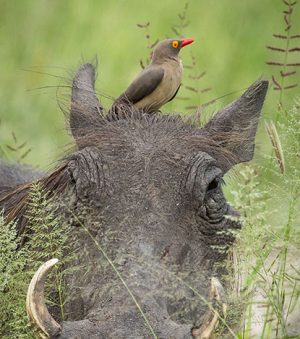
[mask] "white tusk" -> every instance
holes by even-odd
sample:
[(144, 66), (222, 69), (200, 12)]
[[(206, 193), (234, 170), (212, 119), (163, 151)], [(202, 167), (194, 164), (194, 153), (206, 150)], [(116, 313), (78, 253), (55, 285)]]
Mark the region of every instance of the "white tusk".
[(54, 265), (58, 262), (58, 259), (51, 259), (40, 266), (38, 270), (35, 273), (29, 285), (27, 293), (26, 302), (26, 310), (31, 322), (40, 329), (43, 333), (43, 338), (54, 337), (59, 335), (61, 331), (61, 327), (53, 318), (50, 314), (45, 303), (44, 296), (44, 287), (45, 281), (49, 272)]
[[(220, 313), (219, 308), (215, 309), (214, 306), (209, 306), (209, 310), (206, 313), (204, 317), (204, 323), (199, 328), (195, 328), (192, 330), (192, 334), (195, 339), (212, 339), (214, 335), (214, 331), (218, 324)], [(211, 284), (209, 293), (209, 297), (212, 304), (218, 304), (222, 306), (222, 316), (226, 315), (226, 310), (227, 308), (226, 303), (223, 302), (224, 298), (224, 290), (222, 285), (218, 279), (213, 277), (211, 280)]]

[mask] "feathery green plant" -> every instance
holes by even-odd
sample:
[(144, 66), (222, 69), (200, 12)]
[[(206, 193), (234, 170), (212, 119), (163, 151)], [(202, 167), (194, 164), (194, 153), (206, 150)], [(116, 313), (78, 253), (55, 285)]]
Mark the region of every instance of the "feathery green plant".
[(28, 325), (28, 320), (25, 309), (26, 296), (28, 285), (36, 269), (43, 263), (51, 258), (56, 257), (60, 260), (60, 265), (50, 274), (46, 287), (46, 300), (51, 309), (60, 319), (64, 319), (64, 306), (66, 299), (64, 287), (64, 277), (71, 272), (63, 267), (72, 259), (73, 252), (70, 248), (70, 241), (69, 241), (71, 230), (69, 226), (61, 221), (59, 217), (55, 214), (53, 200), (48, 198), (46, 193), (38, 183), (33, 183), (30, 192), (30, 201), (27, 212), (28, 224), (26, 236), (27, 240), (24, 245), (20, 246), (20, 240), (17, 236), (16, 231), (16, 223), (6, 223), (5, 218), (1, 214), (0, 219), (0, 315), (1, 322), (0, 329), (0, 336), (4, 338), (32, 338), (33, 334)]
[[(295, 259), (300, 246), (300, 231), (298, 227), (300, 220), (300, 214), (297, 207), (300, 203), (300, 170), (299, 161), (300, 139), (300, 110), (293, 107), (278, 125), (276, 132), (281, 138), (274, 138), (274, 143), (280, 151), (271, 156), (266, 156), (265, 166), (256, 167), (246, 166), (240, 171), (241, 179), (237, 185), (237, 189), (232, 192), (234, 204), (242, 213), (241, 219), (243, 226), (238, 238), (234, 251), (236, 263), (233, 268), (235, 272), (233, 279), (235, 283), (235, 288), (238, 292), (238, 300), (244, 300), (245, 310), (243, 324), (240, 334), (240, 338), (249, 338), (254, 335), (259, 338), (283, 338), (296, 337), (300, 335), (291, 319), (295, 316), (300, 303), (300, 276), (299, 265)], [(256, 317), (259, 317), (259, 321), (256, 325)], [(283, 157), (285, 166), (283, 166)]]
[(72, 260), (72, 251), (70, 248), (71, 227), (64, 223), (55, 211), (56, 208), (53, 202), (53, 198), (49, 199), (39, 183), (33, 183), (31, 187), (30, 196), (29, 210), (27, 215), (28, 219), (27, 237), (29, 238), (25, 246), (28, 253), (28, 264), (35, 270), (42, 264), (52, 258), (59, 258), (59, 265), (57, 265), (49, 276), (49, 281), (53, 281), (48, 287), (49, 293), (54, 290), (54, 298), (49, 298), (48, 303), (56, 309), (58, 309), (59, 317), (64, 320), (64, 304), (66, 300), (63, 283), (65, 275), (69, 273), (69, 270), (64, 270), (63, 267)]
[(25, 272), (27, 257), (27, 252), (23, 249), (17, 250), (19, 243), (16, 232), (16, 224), (13, 222), (7, 224), (2, 213), (0, 215), (0, 338), (32, 338), (32, 335), (28, 326), (28, 321), (25, 310), (26, 290), (28, 286), (27, 283), (29, 280), (29, 274)]

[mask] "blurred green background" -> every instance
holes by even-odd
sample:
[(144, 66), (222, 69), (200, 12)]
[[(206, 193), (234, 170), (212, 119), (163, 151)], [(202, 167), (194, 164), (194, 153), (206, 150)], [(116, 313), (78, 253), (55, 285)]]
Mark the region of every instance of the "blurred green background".
[[(25, 162), (47, 169), (52, 167), (55, 162), (63, 153), (66, 145), (70, 144), (71, 140), (65, 130), (65, 118), (58, 105), (58, 100), (67, 110), (69, 103), (68, 85), (74, 72), (82, 60), (92, 60), (97, 54), (99, 62), (98, 75), (96, 86), (101, 100), (108, 109), (111, 103), (110, 97), (117, 97), (140, 70), (140, 59), (145, 60), (149, 54), (145, 35), (149, 33), (151, 42), (168, 37), (175, 37), (172, 26), (180, 23), (179, 14), (184, 12), (185, 2), (170, 0), (159, 1), (121, 0), (74, 1), (68, 0), (0, 0), (0, 120), (0, 143), (2, 150), (14, 144), (12, 132), (16, 134), (18, 146), (25, 141), (32, 151), (25, 157)], [(241, 94), (242, 90), (259, 77), (270, 79), (272, 74), (278, 70), (264, 63), (270, 59), (279, 59), (283, 56), (267, 50), (265, 46), (274, 43), (273, 33), (281, 33), (284, 27), (282, 12), (284, 8), (281, 0), (254, 0), (250, 1), (232, 0), (214, 0), (208, 1), (190, 0), (186, 13), (189, 24), (180, 31), (186, 36), (195, 38), (196, 42), (182, 51), (181, 55), (184, 65), (191, 65), (193, 56), (196, 63), (192, 70), (186, 68), (183, 84), (196, 88), (199, 93), (182, 88), (178, 95), (189, 100), (177, 99), (162, 108), (164, 112), (173, 111), (192, 114), (185, 106), (198, 105), (221, 96), (225, 96), (207, 108), (209, 114)], [(274, 118), (279, 94), (270, 89), (264, 110), (264, 118)], [(262, 152), (268, 144), (262, 123), (258, 138), (258, 152)], [(300, 6), (297, 6), (293, 18), (293, 30), (300, 32)], [(205, 71), (206, 73), (199, 81), (191, 80), (188, 76), (192, 74), (196, 75)], [(147, 30), (136, 25), (151, 22)], [(298, 94), (297, 88), (289, 93), (292, 98)], [(202, 94), (201, 89), (212, 88)], [(238, 91), (233, 95), (225, 95), (234, 91)]]

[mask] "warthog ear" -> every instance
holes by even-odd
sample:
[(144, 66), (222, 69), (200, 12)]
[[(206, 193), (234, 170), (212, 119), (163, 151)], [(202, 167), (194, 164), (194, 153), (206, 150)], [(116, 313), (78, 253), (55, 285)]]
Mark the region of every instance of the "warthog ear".
[(260, 114), (264, 101), (268, 87), (268, 81), (261, 80), (254, 83), (250, 86), (242, 96), (217, 112), (203, 128), (204, 132), (209, 134), (209, 137), (215, 141), (228, 152), (228, 164), (224, 165), (224, 169), (227, 170), (232, 166), (238, 163), (248, 161), (253, 158), (255, 137), (257, 129)]
[(102, 115), (103, 108), (96, 97), (94, 85), (95, 85), (96, 74), (95, 67), (91, 63), (87, 63), (80, 66), (74, 77), (72, 86), (71, 105), (70, 116), (69, 121), (72, 134), (75, 140), (89, 133), (95, 125), (100, 124), (103, 118)]

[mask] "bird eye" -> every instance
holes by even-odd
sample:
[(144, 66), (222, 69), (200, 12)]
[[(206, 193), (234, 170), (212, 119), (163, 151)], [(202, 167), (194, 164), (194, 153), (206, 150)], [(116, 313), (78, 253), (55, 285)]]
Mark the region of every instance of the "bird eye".
[(179, 44), (178, 41), (173, 41), (172, 43), (172, 47), (175, 48), (177, 48)]

